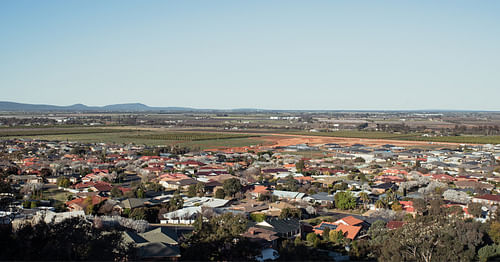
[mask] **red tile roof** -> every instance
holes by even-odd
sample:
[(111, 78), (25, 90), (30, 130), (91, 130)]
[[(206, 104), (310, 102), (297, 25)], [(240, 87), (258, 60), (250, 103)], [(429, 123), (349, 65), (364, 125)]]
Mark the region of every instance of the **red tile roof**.
[(389, 229), (396, 229), (402, 227), (405, 223), (406, 222), (400, 221), (389, 221), (386, 226)]
[(336, 224), (342, 224), (341, 220), (346, 223), (350, 226), (354, 226), (359, 224), (363, 222), (363, 220), (358, 219), (352, 216), (348, 216), (333, 222)]
[(486, 195), (477, 196), (474, 198), (481, 199), (492, 201), (500, 202), (500, 195), (484, 194)]
[(361, 229), (361, 226), (353, 226), (341, 224), (337, 226), (336, 231), (342, 231), (345, 237), (349, 239), (354, 240), (357, 235)]

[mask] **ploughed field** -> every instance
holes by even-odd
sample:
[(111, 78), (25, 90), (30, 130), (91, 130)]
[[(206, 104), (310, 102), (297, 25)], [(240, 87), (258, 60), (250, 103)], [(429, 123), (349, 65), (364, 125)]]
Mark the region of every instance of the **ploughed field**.
[(372, 131), (334, 131), (332, 132), (286, 132), (290, 134), (312, 136), (337, 137), (371, 139), (393, 140), (416, 141), (446, 143), (456, 143), (479, 144), (500, 144), (500, 136), (479, 136), (471, 135), (449, 136), (440, 136), (430, 137), (422, 136), (422, 134), (416, 133), (403, 134)]

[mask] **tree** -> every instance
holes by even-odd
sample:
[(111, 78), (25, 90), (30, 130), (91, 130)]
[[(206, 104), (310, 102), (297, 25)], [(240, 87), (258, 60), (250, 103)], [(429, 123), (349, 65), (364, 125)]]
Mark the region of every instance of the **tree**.
[(355, 163), (365, 163), (365, 159), (361, 157), (356, 157), (354, 160)]
[(136, 197), (139, 198), (143, 198), (145, 197), (145, 193), (143, 189), (139, 187), (135, 192)]
[(110, 192), (112, 197), (119, 197), (123, 196), (123, 194), (119, 187), (115, 186), (111, 189), (111, 191)]
[(294, 245), (297, 246), (301, 245), (302, 243), (301, 237), (299, 236), (297, 236), (294, 241)]
[(330, 229), (331, 228), (327, 227), (323, 230), (322, 235), (322, 237), (324, 241), (329, 241), (329, 237)]
[(500, 246), (498, 245), (488, 245), (479, 249), (478, 252), (479, 261), (484, 262), (488, 261), (488, 259), (496, 256), (500, 256)]
[(343, 190), (347, 190), (348, 188), (348, 187), (347, 183), (343, 182), (339, 183), (336, 183), (333, 188), (336, 191)]
[(367, 209), (367, 205), (369, 202), (369, 197), (367, 193), (365, 192), (361, 192), (359, 195), (360, 199), (363, 203), (364, 207), (362, 208)]
[(384, 240), (388, 230), (386, 227), (386, 222), (382, 220), (375, 220), (370, 227), (367, 232), (368, 236), (370, 236), (371, 240), (372, 240), (372, 244), (381, 245)]
[(142, 208), (136, 208), (132, 210), (129, 216), (129, 218), (131, 218), (137, 220), (146, 220), (146, 214), (144, 209)]
[(289, 175), (290, 176), (286, 177), (284, 185), (284, 189), (288, 191), (297, 191), (299, 188), (299, 183), (295, 178), (294, 180), (293, 176)]
[(413, 206), (416, 212), (422, 214), (424, 213), (427, 207), (425, 200), (418, 198), (414, 199), (413, 200)]
[(337, 231), (338, 230), (333, 230), (328, 234), (330, 234), (329, 239), (332, 242), (338, 244), (342, 242), (344, 238), (343, 234), (341, 230)]
[(187, 193), (188, 197), (192, 197), (196, 196), (196, 185), (194, 184), (192, 184), (188, 186), (188, 191)]
[(262, 213), (253, 213), (249, 215), (251, 216), (250, 217), (253, 221), (257, 222), (261, 222), (265, 220), (266, 219), (266, 215)]
[(215, 194), (215, 198), (224, 199), (225, 197), (225, 195), (224, 190), (219, 188), (219, 189), (216, 190)]
[(442, 209), (443, 203), (442, 199), (438, 198), (439, 199), (434, 199), (430, 200), (430, 206), (429, 211), (431, 215), (440, 215), (442, 214), (444, 210)]
[(26, 261), (35, 260), (70, 261), (119, 261), (134, 260), (135, 249), (123, 241), (122, 233), (113, 229), (97, 228), (88, 221), (80, 217), (75, 217), (64, 220), (58, 224), (53, 222), (48, 224), (42, 221), (37, 224), (26, 223), (21, 225), (17, 230), (3, 231), (0, 246), (0, 260), (18, 261), (22, 260)]
[(482, 205), (478, 203), (471, 203), (468, 205), (468, 209), (469, 213), (475, 217), (480, 217), (482, 213)]
[(354, 209), (356, 206), (356, 201), (351, 192), (344, 191), (346, 192), (337, 192), (334, 197), (335, 202), (335, 206), (340, 209), (346, 210), (349, 209)]
[(49, 177), (47, 176), (52, 176), (52, 170), (48, 168), (42, 168), (40, 171), (40, 176), (44, 178)]
[(69, 179), (65, 177), (59, 177), (57, 180), (57, 186), (60, 187), (68, 188), (71, 184), (71, 183)]
[(496, 221), (495, 221), (491, 223), (490, 226), (488, 233), (488, 234), (493, 241), (497, 244), (500, 244), (500, 222)]
[(318, 238), (318, 237), (315, 233), (311, 232), (312, 233), (308, 233), (306, 236), (306, 241), (310, 244), (308, 245), (313, 245), (314, 243)]
[(282, 219), (289, 218), (294, 218), (292, 217), (298, 218), (300, 219), (302, 215), (302, 211), (300, 209), (296, 208), (285, 208), (283, 209), (282, 209), (279, 217)]
[(419, 216), (413, 221), (408, 222), (402, 227), (398, 229), (389, 231), (385, 241), (382, 243), (380, 251), (380, 260), (385, 261), (389, 260), (394, 261), (471, 261), (475, 256), (475, 250), (482, 243), (483, 235), (480, 228), (480, 223), (465, 221), (456, 217), (452, 217), (437, 215), (435, 216)]
[(303, 159), (299, 160), (295, 165), (295, 166), (297, 170), (297, 172), (302, 173), (305, 167), (305, 164)]
[(12, 191), (11, 185), (9, 183), (5, 182), (4, 181), (0, 179), (0, 193), (11, 193)]
[(185, 240), (181, 245), (181, 249), (184, 259), (190, 261), (195, 260), (209, 261), (207, 260), (218, 261), (252, 260), (259, 250), (256, 244), (242, 237), (241, 234), (246, 230), (248, 221), (245, 217), (238, 215), (234, 215), (229, 212), (219, 216), (214, 216), (205, 221), (200, 215), (196, 220), (194, 224), (194, 229), (193, 233), (186, 235)]
[(239, 180), (235, 178), (231, 178), (226, 180), (223, 182), (223, 187), (225, 194), (231, 196), (233, 198), (236, 193), (241, 191), (242, 186)]
[(197, 193), (198, 196), (201, 197), (205, 195), (205, 186), (202, 182), (198, 182), (195, 187), (195, 189)]
[(391, 206), (392, 210), (395, 211), (402, 211), (403, 209), (402, 205), (398, 202), (400, 201), (395, 201)]
[(182, 208), (183, 206), (183, 201), (182, 197), (178, 194), (174, 194), (172, 198), (170, 199), (169, 204), (170, 208), (169, 208), (171, 212)]

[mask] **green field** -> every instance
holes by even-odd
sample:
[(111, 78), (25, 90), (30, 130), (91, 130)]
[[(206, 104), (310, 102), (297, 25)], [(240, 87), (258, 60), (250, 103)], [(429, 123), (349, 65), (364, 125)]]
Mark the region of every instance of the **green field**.
[(161, 146), (174, 145), (185, 146), (198, 149), (202, 149), (224, 147), (238, 147), (256, 145), (263, 145), (268, 143), (267, 141), (259, 140), (257, 135), (228, 133), (222, 132), (180, 132), (178, 131), (170, 132), (151, 130), (116, 129), (96, 128), (73, 129), (37, 129), (20, 130), (18, 129), (1, 130), (0, 133), (0, 139), (19, 138), (26, 138), (53, 141), (71, 141), (85, 143), (103, 143), (126, 144), (132, 143), (137, 144), (142, 144), (150, 146)]
[(482, 144), (500, 144), (500, 136), (473, 136), (469, 135), (457, 136), (423, 137), (422, 134), (417, 133), (403, 134), (393, 133), (374, 131), (344, 131), (322, 132), (313, 132), (293, 131), (291, 132), (287, 132), (287, 134), (305, 135), (312, 136), (343, 137), (350, 138), (379, 139), (397, 140), (414, 141), (441, 142), (459, 143)]
[(0, 129), (0, 137), (14, 137), (33, 136), (56, 135), (84, 134), (109, 133), (130, 132), (132, 130), (124, 129), (97, 128), (28, 128), (19, 129), (17, 128), (10, 128), (6, 129)]
[(128, 136), (124, 136), (124, 138), (138, 139), (159, 140), (165, 140), (186, 141), (195, 141), (214, 140), (218, 140), (233, 139), (242, 138), (257, 137), (257, 135), (238, 134), (220, 133), (183, 132), (170, 132), (166, 133), (157, 133), (144, 135)]

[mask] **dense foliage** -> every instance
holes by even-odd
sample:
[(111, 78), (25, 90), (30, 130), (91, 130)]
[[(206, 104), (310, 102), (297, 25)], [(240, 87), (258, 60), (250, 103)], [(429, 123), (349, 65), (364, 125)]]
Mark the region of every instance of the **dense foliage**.
[(257, 254), (257, 249), (254, 243), (240, 236), (246, 229), (247, 219), (242, 216), (229, 214), (225, 214), (218, 216), (214, 216), (204, 222), (200, 215), (194, 225), (194, 230), (191, 234), (187, 235), (185, 240), (182, 245), (182, 259), (189, 261), (212, 260), (210, 261), (252, 260)]
[(134, 247), (124, 244), (122, 237), (121, 232), (113, 230), (106, 230), (94, 227), (91, 223), (81, 218), (71, 218), (58, 223), (46, 223), (42, 221), (34, 225), (29, 224), (25, 224), (15, 231), (10, 228), (2, 228), (0, 243), (0, 260), (38, 260), (59, 261), (106, 260), (110, 261), (115, 260), (123, 260), (133, 258)]

